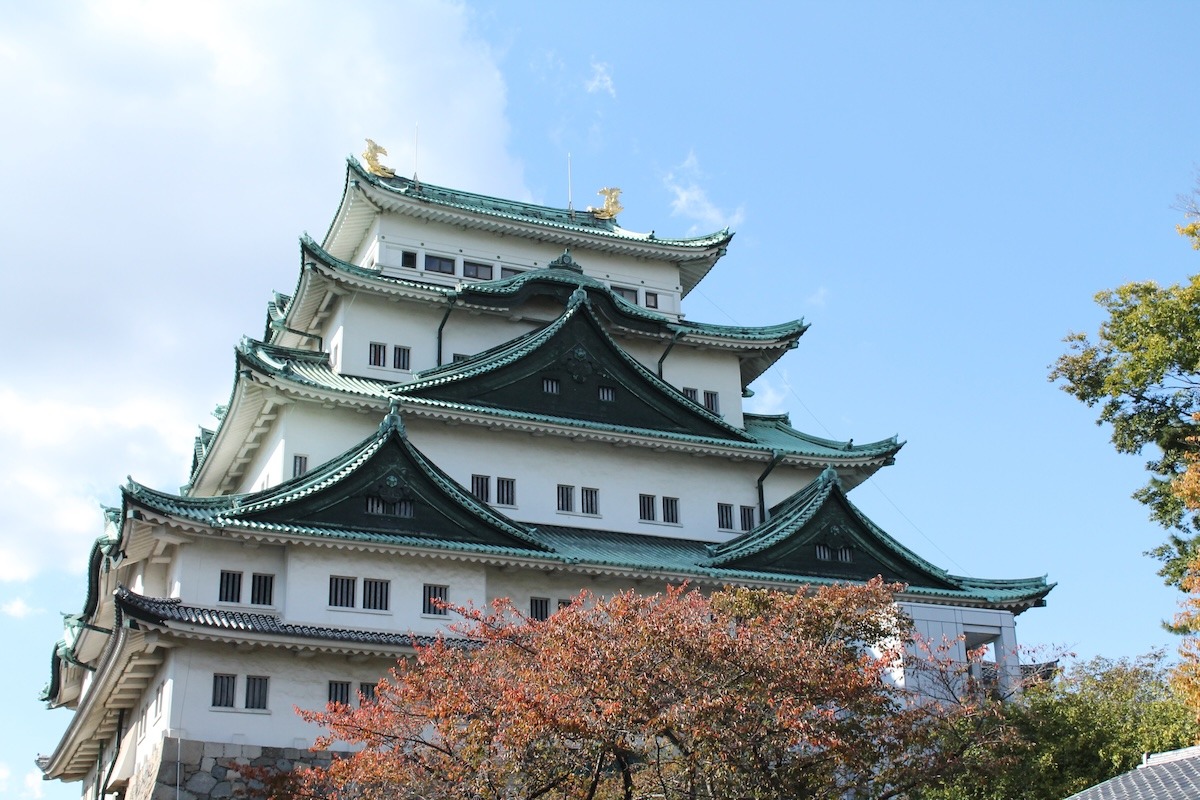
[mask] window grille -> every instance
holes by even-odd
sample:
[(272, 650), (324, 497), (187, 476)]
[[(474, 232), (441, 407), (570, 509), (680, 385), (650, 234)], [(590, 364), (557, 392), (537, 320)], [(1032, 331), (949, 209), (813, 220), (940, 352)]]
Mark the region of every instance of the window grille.
[(560, 393), (560, 384), (558, 379), (546, 377), (543, 380), (543, 393), (556, 395)]
[(348, 705), (350, 700), (350, 682), (346, 681), (328, 681), (328, 703), (333, 704)]
[(685, 397), (693, 402), (698, 402), (698, 391), (696, 388), (688, 387), (683, 387), (682, 392)]
[(269, 678), (265, 676), (251, 676), (246, 677), (245, 709), (266, 709), (268, 705), (268, 694)]
[(372, 342), (369, 346), (369, 366), (386, 367), (386, 353), (387, 347), (385, 343)]
[(530, 597), (530, 618), (536, 620), (546, 620), (549, 616), (550, 602), (549, 598), (541, 597)]
[(368, 514), (409, 518), (414, 517), (414, 501), (410, 499), (402, 499), (394, 502), (385, 500), (377, 496), (366, 496), (365, 501), (365, 509)]
[(823, 561), (830, 561), (834, 560), (833, 550), (829, 546), (822, 544), (816, 544), (816, 559)]
[(484, 475), (472, 475), (471, 482), (471, 491), (475, 498), (485, 503), (490, 502), (490, 476)]
[(393, 347), (393, 369), (406, 371), (410, 370), (411, 350), (406, 346), (397, 345)]
[(364, 578), (363, 585), (362, 608), (370, 610), (388, 611), (390, 606), (390, 581), (382, 579), (376, 579)]
[(423, 600), (422, 613), (428, 615), (438, 615), (443, 616), (448, 615), (448, 609), (443, 605), (448, 599), (448, 586), (442, 585), (425, 584), (423, 591)]
[(359, 695), (360, 705), (369, 705), (375, 701), (377, 684), (364, 682), (359, 684)]
[(656, 518), (656, 496), (647, 494), (639, 494), (639, 518), (644, 521), (654, 521)]
[(226, 707), (231, 708), (235, 706), (236, 675), (228, 674), (213, 674), (212, 707)]
[(256, 573), (252, 575), (250, 604), (261, 605), (272, 605), (273, 601), (273, 591), (274, 575), (270, 574), (262, 574)]
[(237, 603), (241, 602), (242, 573), (238, 571), (230, 571), (222, 570), (220, 574), (219, 591), (219, 602)]
[(662, 521), (666, 523), (679, 524), (679, 499), (674, 497), (664, 497), (662, 499)]
[(719, 414), (719, 396), (718, 392), (705, 390), (704, 393), (704, 407), (715, 414)]
[(515, 505), (515, 479), (509, 478), (497, 478), (496, 485), (496, 500), (497, 504), (510, 506)]
[(740, 516), (741, 530), (748, 531), (754, 528), (756, 523), (757, 513), (755, 506), (746, 506), (744, 505), (740, 507)]
[(298, 477), (304, 474), (308, 471), (308, 459), (307, 455), (302, 455), (298, 454), (293, 456), (293, 477)]
[(599, 400), (603, 402), (614, 402), (616, 398), (616, 391), (615, 387), (609, 386), (600, 386), (598, 389)]
[(722, 503), (717, 503), (718, 528), (728, 530), (733, 529), (733, 508), (732, 504)]
[(598, 502), (598, 489), (585, 487), (581, 489), (581, 513), (591, 515), (599, 515)]
[(559, 484), (557, 487), (557, 510), (565, 512), (574, 512), (574, 486)]
[(346, 607), (351, 608), (355, 607), (356, 577), (330, 576), (329, 585), (329, 605), (335, 607)]

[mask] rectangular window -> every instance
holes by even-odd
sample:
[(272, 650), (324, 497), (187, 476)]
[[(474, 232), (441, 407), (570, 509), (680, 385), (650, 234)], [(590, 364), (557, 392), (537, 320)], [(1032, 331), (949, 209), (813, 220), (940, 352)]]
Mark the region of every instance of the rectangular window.
[(717, 503), (718, 529), (730, 530), (733, 529), (733, 508), (732, 504), (722, 503)]
[(656, 518), (656, 496), (647, 494), (639, 494), (639, 518), (644, 521), (654, 521)]
[(557, 487), (557, 510), (565, 512), (574, 512), (574, 486), (559, 484)]
[(522, 272), (521, 270), (505, 266), (501, 266), (500, 272), (500, 276), (502, 279), (516, 276)]
[(348, 705), (350, 700), (350, 682), (346, 681), (328, 681), (328, 703), (333, 704)]
[(463, 268), (463, 273), (464, 277), (491, 280), (493, 276), (493, 266), (490, 264), (468, 261), (464, 261)]
[(250, 604), (271, 606), (273, 602), (273, 592), (274, 574), (266, 574), (254, 573), (252, 575)]
[(512, 506), (515, 505), (515, 479), (498, 477), (496, 481), (496, 501), (498, 505)]
[(666, 523), (679, 524), (679, 499), (674, 497), (664, 497), (662, 499), (662, 521)]
[(705, 390), (704, 393), (704, 407), (715, 414), (719, 414), (719, 396), (718, 392)]
[(308, 459), (307, 455), (300, 455), (298, 454), (293, 456), (293, 477), (298, 477), (304, 474), (308, 471)]
[(624, 287), (614, 285), (611, 287), (613, 294), (614, 294), (632, 303), (637, 304), (637, 289)]
[(410, 371), (410, 363), (411, 351), (409, 347), (397, 345), (393, 347), (393, 368), (397, 370)]
[(385, 500), (377, 496), (366, 496), (365, 501), (365, 507), (366, 513), (376, 515), (409, 518), (414, 517), (414, 501), (410, 499), (401, 499), (394, 502)]
[(452, 353), (452, 361), (456, 363), (468, 360), (471, 356), (469, 354), (459, 353)]
[(387, 347), (385, 343), (372, 342), (369, 346), (369, 365), (377, 367), (386, 367), (386, 357)]
[(401, 267), (415, 269), (417, 265), (417, 253), (413, 251), (402, 251), (401, 262)]
[(834, 557), (832, 548), (827, 545), (821, 544), (817, 544), (815, 549), (816, 551), (816, 559), (823, 561), (832, 561)]
[(688, 387), (683, 387), (682, 390), (683, 395), (688, 399), (694, 402), (698, 402), (698, 392), (696, 388)]
[(455, 271), (455, 259), (426, 254), (424, 261), (424, 267), (425, 271), (435, 272), (454, 275)]
[(755, 506), (746, 506), (744, 505), (740, 507), (740, 514), (741, 530), (748, 531), (755, 527), (757, 514)]
[(485, 503), (490, 502), (490, 476), (484, 475), (472, 475), (471, 482), (471, 491), (475, 498)]
[(550, 599), (543, 597), (530, 597), (530, 618), (534, 620), (544, 620), (549, 617)]
[(355, 604), (356, 586), (356, 577), (330, 576), (329, 583), (329, 606), (336, 607), (354, 608)]
[(245, 709), (266, 709), (268, 705), (268, 694), (269, 678), (265, 676), (255, 676), (251, 675), (246, 677)]
[(448, 586), (442, 585), (425, 584), (423, 590), (423, 598), (422, 613), (426, 615), (436, 615), (443, 616), (448, 615), (448, 610), (443, 604), (448, 601)]
[(581, 489), (581, 513), (591, 515), (599, 515), (598, 500), (598, 489), (585, 487)]
[(543, 389), (544, 393), (557, 395), (560, 391), (560, 384), (558, 380), (559, 379), (546, 377), (547, 378), (543, 378)]
[(236, 675), (228, 674), (214, 674), (213, 678), (212, 701), (212, 706), (230, 708), (235, 707)]
[(644, 294), (646, 308), (656, 309), (659, 307), (658, 298), (658, 293), (646, 291)]
[(220, 574), (219, 591), (219, 602), (240, 603), (241, 599), (242, 573), (238, 571), (230, 571), (222, 570)]
[(377, 684), (373, 683), (368, 683), (364, 682), (359, 684), (359, 699), (360, 705), (369, 705), (375, 701)]
[(390, 580), (364, 578), (363, 585), (362, 608), (370, 610), (388, 611), (390, 606)]
[(601, 402), (614, 402), (616, 398), (616, 391), (615, 387), (607, 386), (600, 386), (598, 389), (598, 397)]

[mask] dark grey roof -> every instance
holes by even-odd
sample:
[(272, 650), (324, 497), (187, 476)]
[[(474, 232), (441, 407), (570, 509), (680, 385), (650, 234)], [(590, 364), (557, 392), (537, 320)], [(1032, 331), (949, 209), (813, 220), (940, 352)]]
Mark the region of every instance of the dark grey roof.
[(1143, 764), (1128, 772), (1073, 795), (1066, 800), (1182, 800), (1200, 797), (1200, 746), (1147, 756)]

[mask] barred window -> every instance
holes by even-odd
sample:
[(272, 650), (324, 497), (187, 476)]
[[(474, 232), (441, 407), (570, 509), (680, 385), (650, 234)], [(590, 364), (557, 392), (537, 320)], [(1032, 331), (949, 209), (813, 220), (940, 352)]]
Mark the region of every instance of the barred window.
[(675, 524), (679, 523), (679, 499), (674, 497), (664, 497), (662, 499), (662, 522)]
[(455, 259), (426, 254), (424, 262), (424, 271), (437, 272), (451, 275), (455, 273)]
[(740, 514), (741, 530), (748, 531), (755, 527), (757, 516), (756, 507), (744, 505), (740, 507)]
[(541, 597), (530, 597), (530, 618), (534, 620), (546, 620), (549, 616), (550, 602), (549, 598)]
[(639, 494), (639, 518), (644, 521), (654, 521), (656, 518), (656, 496), (647, 494)]
[(375, 701), (377, 685), (374, 683), (363, 682), (359, 684), (359, 699), (360, 705), (369, 705)]
[(270, 574), (265, 574), (255, 573), (252, 575), (250, 603), (257, 605), (272, 605), (273, 601), (273, 593), (274, 575)]
[(718, 392), (705, 390), (704, 393), (704, 407), (715, 414), (719, 414), (719, 396)]
[(599, 514), (598, 501), (598, 496), (599, 490), (595, 488), (589, 488), (585, 487), (581, 489), (581, 513), (595, 516)]
[(335, 704), (348, 705), (350, 700), (350, 681), (328, 681), (328, 703)]
[(385, 343), (371, 342), (369, 346), (369, 366), (386, 367), (386, 355), (387, 347)]
[(388, 611), (390, 606), (390, 581), (383, 579), (376, 579), (364, 578), (363, 585), (362, 608), (369, 610)]
[(498, 477), (496, 483), (496, 501), (498, 505), (502, 505), (511, 506), (516, 504), (515, 499), (515, 479)]
[(484, 475), (472, 475), (471, 482), (471, 491), (475, 498), (486, 503), (490, 501), (490, 476)]
[(425, 584), (423, 591), (423, 600), (422, 613), (428, 615), (439, 615), (444, 616), (448, 614), (447, 608), (442, 604), (448, 601), (448, 586), (442, 585)]
[(298, 477), (304, 474), (308, 471), (308, 459), (307, 455), (297, 454), (293, 456), (293, 464), (292, 477)]
[(688, 387), (683, 387), (682, 390), (683, 395), (688, 399), (694, 402), (698, 402), (698, 391), (696, 388)]
[(718, 528), (729, 530), (733, 529), (733, 508), (732, 504), (724, 503), (717, 503)]
[(559, 380), (555, 378), (545, 377), (543, 380), (543, 393), (556, 395), (560, 393), (560, 385)]
[(335, 607), (344, 607), (351, 608), (355, 607), (356, 577), (330, 576), (329, 583), (329, 605)]
[(246, 677), (245, 709), (266, 709), (268, 705), (268, 694), (269, 678), (265, 676), (255, 676), (251, 675)]
[(557, 487), (557, 510), (565, 512), (574, 512), (574, 486), (559, 484)]
[(414, 501), (410, 499), (402, 499), (394, 502), (385, 500), (377, 496), (366, 496), (365, 501), (365, 509), (368, 514), (406, 518), (412, 518), (414, 514)]
[(464, 261), (463, 268), (463, 273), (464, 277), (476, 278), (487, 280), (491, 280), (493, 276), (493, 265), (478, 262)]
[(413, 251), (402, 251), (401, 262), (402, 267), (415, 269), (417, 264), (417, 253)]
[(598, 396), (600, 401), (605, 402), (614, 402), (616, 398), (616, 391), (615, 387), (609, 386), (598, 386)]
[(220, 573), (219, 590), (219, 602), (237, 603), (241, 602), (242, 573), (239, 571), (229, 571), (223, 570)]
[(410, 370), (411, 351), (408, 346), (395, 345), (393, 348), (393, 369), (406, 371)]
[(827, 545), (821, 544), (816, 544), (816, 559), (823, 561), (832, 561), (834, 558), (833, 553), (833, 549)]
[(232, 708), (235, 704), (236, 680), (236, 675), (228, 674), (214, 674), (213, 678), (212, 701), (212, 706)]

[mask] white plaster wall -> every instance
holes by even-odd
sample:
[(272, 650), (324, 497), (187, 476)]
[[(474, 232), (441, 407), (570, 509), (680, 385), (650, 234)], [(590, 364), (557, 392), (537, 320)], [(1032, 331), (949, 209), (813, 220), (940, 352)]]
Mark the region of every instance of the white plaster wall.
[[(205, 537), (180, 549), (178, 575), (179, 595), (185, 604), (189, 604), (266, 613), (283, 610), (282, 604), (286, 594), (288, 580), (285, 569), (284, 548), (280, 546), (260, 546), (255, 543), (244, 543)], [(237, 604), (218, 602), (221, 570), (242, 571), (242, 602)], [(249, 604), (253, 573), (275, 574), (273, 603), (269, 606)]]
[[(683, 387), (697, 388), (699, 402), (703, 402), (705, 389), (719, 392), (720, 415), (726, 422), (739, 428), (744, 426), (740, 364), (737, 356), (723, 351), (697, 348), (683, 341), (677, 342), (663, 362), (663, 380), (681, 391)], [(656, 375), (659, 361), (666, 349), (666, 344), (629, 339), (618, 343)]]

